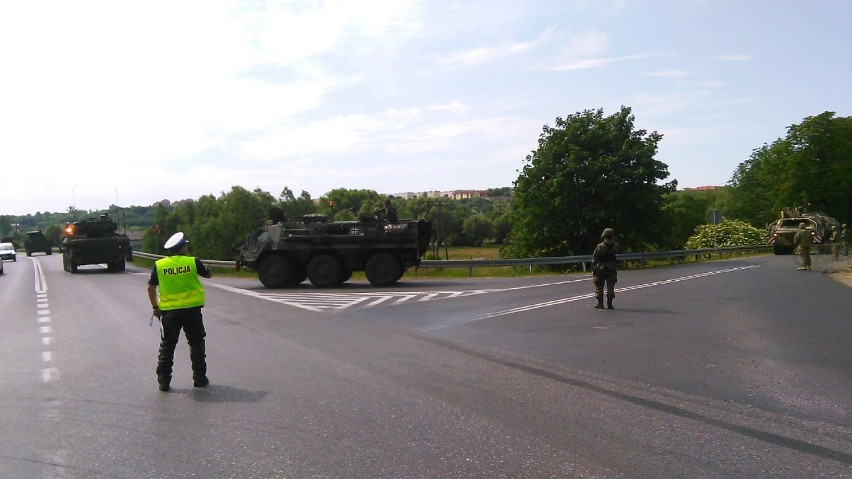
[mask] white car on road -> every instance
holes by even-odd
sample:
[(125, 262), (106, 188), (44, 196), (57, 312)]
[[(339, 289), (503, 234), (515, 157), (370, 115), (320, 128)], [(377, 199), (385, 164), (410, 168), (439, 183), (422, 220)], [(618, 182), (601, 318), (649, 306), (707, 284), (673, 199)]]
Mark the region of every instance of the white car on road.
[(16, 252), (13, 243), (0, 243), (0, 259), (4, 260), (9, 259), (16, 261)]

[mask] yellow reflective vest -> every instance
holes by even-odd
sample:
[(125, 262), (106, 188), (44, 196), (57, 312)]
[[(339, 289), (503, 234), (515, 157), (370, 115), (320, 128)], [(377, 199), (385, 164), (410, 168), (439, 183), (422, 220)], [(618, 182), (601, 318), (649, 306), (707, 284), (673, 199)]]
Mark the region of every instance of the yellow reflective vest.
[(155, 264), (159, 286), (159, 308), (163, 311), (203, 306), (205, 299), (204, 290), (199, 279), (195, 257), (177, 255), (157, 260)]

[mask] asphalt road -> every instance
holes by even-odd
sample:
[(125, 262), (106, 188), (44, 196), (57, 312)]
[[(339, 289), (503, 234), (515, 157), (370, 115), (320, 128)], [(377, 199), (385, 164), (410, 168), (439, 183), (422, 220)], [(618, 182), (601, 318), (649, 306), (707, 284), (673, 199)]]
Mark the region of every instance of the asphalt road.
[(29, 478), (328, 477), (332, 478), (671, 477), (852, 477), (852, 288), (817, 271), (797, 271), (793, 258), (770, 256), (620, 272), (614, 311), (593, 310), (588, 275), (442, 281), (407, 276), (395, 287), (378, 289), (357, 283), (334, 289), (268, 290), (255, 280), (206, 279), (209, 388), (192, 388), (186, 342), (178, 344), (172, 392), (158, 392), (154, 371), (159, 337), (145, 293), (148, 272), (130, 265), (125, 273), (113, 274), (92, 265), (73, 275), (62, 270), (60, 256), (19, 257), (0, 279), (0, 477)]

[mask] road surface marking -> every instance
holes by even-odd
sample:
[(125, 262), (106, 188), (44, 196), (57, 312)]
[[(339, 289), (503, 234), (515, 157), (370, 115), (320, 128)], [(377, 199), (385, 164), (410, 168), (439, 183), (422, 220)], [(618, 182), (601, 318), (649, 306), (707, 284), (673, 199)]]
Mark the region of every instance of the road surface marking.
[[(589, 293), (545, 302), (527, 305), (500, 311), (489, 313), (470, 318), (461, 318), (432, 325), (420, 329), (421, 333), (444, 328), (452, 326), (524, 312), (547, 307), (555, 306), (571, 302), (593, 298), (595, 293)], [(722, 274), (740, 271), (758, 267), (758, 265), (749, 265), (747, 266), (739, 267), (707, 272), (637, 285), (624, 287), (615, 289), (616, 293), (636, 290), (664, 285)]]

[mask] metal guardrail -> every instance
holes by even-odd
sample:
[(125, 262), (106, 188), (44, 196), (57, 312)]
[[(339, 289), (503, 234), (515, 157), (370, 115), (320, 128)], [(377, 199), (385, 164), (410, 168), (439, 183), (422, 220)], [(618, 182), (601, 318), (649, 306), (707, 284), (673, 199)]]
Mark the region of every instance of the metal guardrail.
[[(586, 265), (592, 263), (592, 255), (578, 255), (580, 256), (549, 257), (483, 260), (423, 260), (420, 264), (420, 268), (468, 268), (471, 275), (473, 268), (482, 267), (502, 267), (506, 266), (523, 267), (529, 267), (531, 273), (534, 266), (567, 264), (580, 264), (585, 273)], [(638, 261), (644, 266), (645, 261), (657, 259), (672, 259), (683, 260), (687, 258), (738, 253), (759, 252), (771, 249), (771, 245), (751, 246), (662, 251), (658, 252), (630, 253), (618, 253), (618, 261)], [(236, 261), (225, 261), (201, 259), (203, 263), (209, 266), (232, 268), (236, 269)], [(166, 256), (134, 251), (133, 255), (143, 258), (156, 260)]]
[[(452, 268), (468, 268), (471, 275), (473, 267), (524, 266), (528, 266), (531, 273), (533, 266), (567, 264), (580, 264), (585, 273), (586, 265), (592, 263), (592, 255), (580, 255), (578, 256), (529, 258), (489, 260), (427, 260), (421, 261), (420, 267)], [(636, 253), (621, 253), (617, 255), (619, 261), (639, 261), (643, 267), (646, 260), (656, 259), (677, 259), (682, 260), (688, 257), (696, 257), (737, 253), (754, 252), (761, 252), (772, 248), (768, 245), (754, 246), (713, 248)]]
[[(228, 267), (236, 269), (236, 261), (227, 261), (215, 260), (201, 259), (202, 263), (209, 266), (224, 267)], [(166, 257), (165, 255), (160, 255), (148, 253), (133, 251), (133, 256), (142, 258), (155, 260), (160, 259)]]

